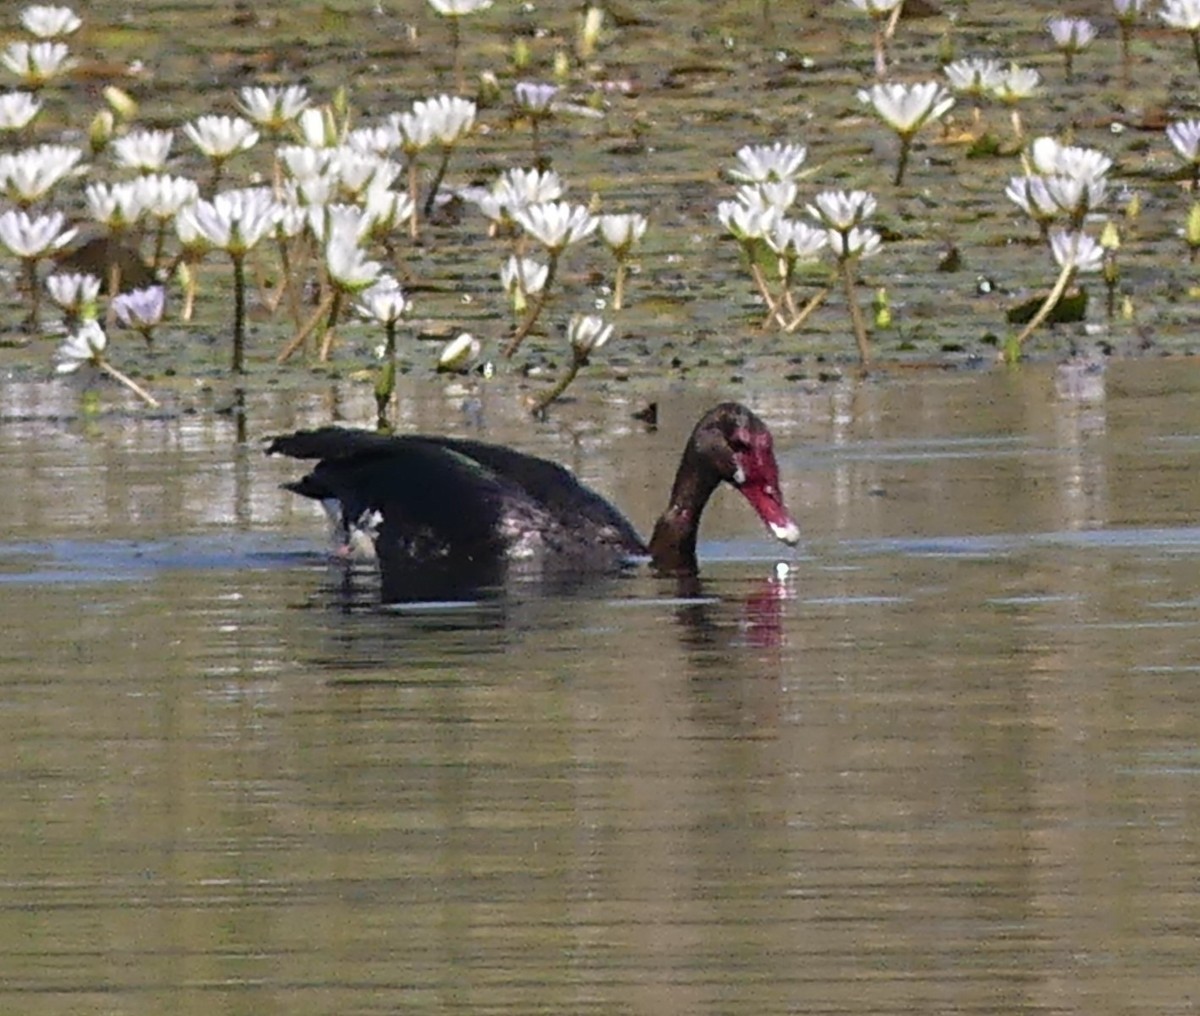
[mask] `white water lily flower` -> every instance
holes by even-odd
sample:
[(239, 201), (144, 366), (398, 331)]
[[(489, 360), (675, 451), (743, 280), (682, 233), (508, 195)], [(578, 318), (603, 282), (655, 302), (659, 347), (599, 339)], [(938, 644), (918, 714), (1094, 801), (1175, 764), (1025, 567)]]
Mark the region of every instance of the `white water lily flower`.
[(385, 236), (411, 219), (415, 211), (415, 205), (410, 195), (391, 190), (387, 187), (372, 185), (364, 194), (362, 209), (369, 233), (376, 236)]
[(45, 41), (33, 43), (18, 41), (9, 44), (0, 54), (0, 61), (28, 87), (36, 90), (73, 68), (78, 62), (70, 56), (66, 43)]
[(594, 233), (598, 227), (598, 219), (589, 213), (586, 207), (565, 202), (542, 202), (516, 210), (513, 214), (514, 219), (520, 227), (552, 253), (557, 253)]
[(110, 184), (100, 181), (88, 185), (85, 189), (85, 198), (90, 216), (113, 230), (124, 230), (137, 223), (142, 216), (144, 208), (141, 198), (141, 192), (133, 181)]
[(1053, 202), (1065, 213), (1079, 220), (1090, 210), (1095, 208), (1102, 203), (1107, 192), (1107, 182), (1102, 178), (1088, 180), (1062, 175), (1052, 175), (1044, 178), (1047, 193)]
[(257, 87), (249, 86), (241, 88), (239, 107), (248, 118), (263, 129), (277, 133), (298, 117), (311, 104), (307, 90), (302, 85), (290, 85), (285, 87)]
[(488, 9), (492, 6), (494, 0), (428, 0), (429, 4), (438, 14), (449, 17), (460, 17)]
[(516, 303), (518, 295), (524, 297), (538, 293), (543, 289), (548, 277), (549, 267), (533, 259), (511, 256), (501, 268), (500, 275), (501, 283), (510, 300)]
[(648, 222), (645, 216), (635, 213), (626, 214), (605, 214), (600, 216), (599, 229), (604, 242), (616, 255), (625, 255), (643, 237), (648, 227)]
[(1114, 11), (1118, 21), (1128, 25), (1134, 23), (1144, 7), (1146, 0), (1113, 0)]
[(94, 305), (99, 295), (101, 280), (93, 275), (84, 273), (55, 273), (48, 276), (45, 281), (45, 287), (53, 302), (65, 312), (71, 314), (78, 314), (85, 306)]
[(170, 130), (137, 130), (114, 140), (113, 149), (118, 162), (123, 166), (142, 172), (161, 172), (165, 166), (173, 143), (174, 132)]
[(825, 191), (816, 195), (807, 209), (809, 213), (822, 222), (827, 228), (844, 232), (858, 225), (875, 212), (877, 203), (873, 195), (864, 191)]
[(31, 34), (41, 39), (50, 39), (74, 33), (83, 23), (70, 7), (50, 5), (31, 5), (22, 11), (20, 20), (23, 27)]
[(307, 145), (286, 145), (277, 149), (276, 153), (290, 178), (301, 180), (324, 176), (330, 173), (330, 167), (336, 156), (336, 152), (333, 148)]
[(0, 94), (0, 131), (17, 131), (28, 125), (41, 110), (41, 104), (31, 93), (20, 91)]
[(717, 217), (729, 233), (742, 243), (764, 238), (774, 227), (783, 214), (777, 207), (768, 204), (759, 196), (756, 200), (748, 202), (744, 200), (720, 202), (717, 207)]
[(334, 228), (329, 233), (323, 247), (325, 265), (331, 279), (338, 288), (349, 293), (358, 293), (367, 289), (378, 281), (382, 272), (382, 265), (378, 262), (368, 260), (366, 253), (359, 245), (357, 237), (352, 230), (344, 228)]
[(419, 121), (423, 122), (427, 130), (438, 143), (444, 147), (453, 146), (473, 129), (477, 111), (476, 103), (457, 96), (442, 95), (431, 99), (413, 102), (413, 113)]
[(1101, 269), (1104, 259), (1104, 248), (1084, 232), (1069, 232), (1065, 230), (1053, 230), (1049, 237), (1052, 252), (1055, 260), (1061, 268), (1069, 266), (1079, 272), (1093, 272)]
[(1169, 26), (1191, 32), (1200, 32), (1200, 0), (1164, 0), (1163, 6), (1159, 13), (1160, 18)]
[(1057, 48), (1066, 53), (1080, 53), (1095, 39), (1097, 33), (1093, 24), (1088, 19), (1067, 17), (1052, 17), (1047, 22), (1047, 28)]
[(1031, 68), (1020, 67), (1013, 62), (992, 88), (992, 93), (1000, 102), (1010, 105), (1034, 95), (1040, 85), (1041, 79), (1039, 72)]
[(181, 241), (189, 243), (198, 238), (215, 248), (224, 250), (236, 256), (243, 255), (271, 232), (278, 218), (278, 209), (269, 188), (246, 188), (217, 193), (212, 201), (201, 200), (183, 208), (176, 217), (176, 225)]
[(331, 148), (339, 144), (338, 132), (331, 110), (327, 107), (309, 107), (300, 112), (295, 121), (305, 144), (314, 148)]
[(360, 294), (356, 309), (360, 316), (388, 325), (397, 323), (410, 306), (397, 280), (389, 275), (379, 279)]
[(17, 257), (26, 260), (42, 258), (62, 248), (74, 238), (77, 232), (74, 228), (64, 230), (65, 220), (63, 212), (55, 210), (32, 218), (25, 210), (10, 210), (0, 214), (0, 243)]
[(1047, 175), (1054, 174), (1072, 177), (1081, 180), (1097, 180), (1104, 176), (1112, 166), (1112, 159), (1099, 150), (1077, 146), (1064, 146), (1051, 137), (1038, 137), (1030, 145), (1031, 165), (1036, 172)]
[(1036, 222), (1043, 223), (1051, 221), (1058, 213), (1059, 207), (1050, 194), (1046, 184), (1046, 178), (1040, 175), (1012, 176), (1004, 194)]
[(88, 319), (60, 345), (55, 355), (57, 373), (62, 374), (72, 373), (85, 364), (100, 365), (107, 343), (107, 336), (100, 324), (94, 319)]
[(783, 214), (793, 205), (798, 195), (798, 184), (793, 180), (783, 180), (779, 181), (767, 181), (752, 185), (742, 185), (737, 192), (737, 200), (749, 207), (758, 204), (774, 209)]
[(770, 249), (788, 262), (816, 260), (829, 242), (828, 230), (814, 227), (803, 221), (780, 218), (771, 230), (765, 234), (764, 239)]
[(799, 174), (807, 155), (807, 150), (803, 145), (776, 143), (772, 145), (746, 145), (736, 152), (739, 165), (730, 171), (730, 175), (740, 182), (753, 184), (794, 180)]
[(200, 194), (198, 184), (189, 178), (154, 173), (141, 176), (134, 182), (142, 205), (146, 214), (160, 221), (167, 221), (175, 217), (182, 208), (199, 200)]
[(433, 119), (414, 110), (391, 115), (390, 122), (397, 132), (402, 150), (410, 157), (431, 145), (434, 140)]
[(259, 133), (250, 122), (241, 117), (206, 115), (184, 125), (184, 132), (200, 151), (213, 162), (222, 162), (237, 153), (253, 147), (259, 141)]
[(848, 0), (852, 5), (859, 10), (877, 19), (888, 16), (895, 8), (899, 6), (902, 0)]
[(1176, 152), (1183, 161), (1193, 164), (1200, 163), (1200, 120), (1190, 119), (1169, 124), (1166, 130), (1167, 137)]
[(586, 360), (588, 356), (603, 347), (609, 340), (613, 332), (613, 325), (604, 321), (602, 317), (591, 315), (573, 315), (568, 322), (567, 337), (578, 360)]
[(902, 137), (910, 137), (926, 123), (940, 118), (954, 103), (954, 98), (937, 82), (922, 82), (913, 84), (897, 83), (880, 83), (858, 92), (858, 97), (861, 102), (872, 107), (879, 118)]
[(990, 94), (1000, 82), (1004, 72), (999, 61), (991, 58), (965, 58), (953, 62), (942, 67), (951, 87), (954, 91), (978, 98)]
[(473, 194), (472, 198), (486, 216), (495, 223), (502, 224), (512, 220), (513, 213), (520, 208), (545, 202), (556, 201), (561, 198), (565, 190), (562, 180), (556, 172), (548, 170), (514, 168), (506, 171), (495, 183), (491, 189)]
[(0, 155), (0, 187), (9, 198), (19, 205), (26, 206), (42, 199), (64, 178), (75, 172), (83, 154), (81, 150), (63, 145), (44, 144), (9, 155)]
[(872, 228), (855, 226), (847, 231), (842, 231), (831, 229), (827, 230), (830, 249), (838, 260), (842, 261), (857, 257), (862, 258), (868, 257), (877, 252), (881, 244), (881, 236)]
[(346, 146), (360, 153), (384, 157), (391, 155), (400, 148), (401, 139), (398, 131), (393, 123), (383, 125), (359, 127), (346, 133), (345, 142)]

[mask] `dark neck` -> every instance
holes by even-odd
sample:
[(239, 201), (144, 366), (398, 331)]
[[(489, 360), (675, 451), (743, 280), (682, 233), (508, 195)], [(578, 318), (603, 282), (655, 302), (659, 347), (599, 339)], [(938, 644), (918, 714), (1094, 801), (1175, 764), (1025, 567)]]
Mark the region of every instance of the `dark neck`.
[(695, 550), (700, 517), (707, 502), (720, 481), (711, 470), (705, 468), (689, 447), (679, 467), (673, 487), (669, 505), (656, 523), (649, 545), (652, 567), (658, 572), (668, 574), (694, 574), (698, 569)]

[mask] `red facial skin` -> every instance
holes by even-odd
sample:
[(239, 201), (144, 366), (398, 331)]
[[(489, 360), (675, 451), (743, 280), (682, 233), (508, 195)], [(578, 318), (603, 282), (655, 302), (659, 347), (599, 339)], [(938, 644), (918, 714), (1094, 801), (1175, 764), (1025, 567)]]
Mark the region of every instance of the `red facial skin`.
[(798, 527), (784, 504), (779, 484), (779, 470), (773, 450), (772, 438), (769, 432), (740, 430), (736, 437), (735, 445), (744, 448), (735, 452), (734, 459), (744, 478), (743, 483), (734, 484), (777, 537), (783, 532), (799, 535)]

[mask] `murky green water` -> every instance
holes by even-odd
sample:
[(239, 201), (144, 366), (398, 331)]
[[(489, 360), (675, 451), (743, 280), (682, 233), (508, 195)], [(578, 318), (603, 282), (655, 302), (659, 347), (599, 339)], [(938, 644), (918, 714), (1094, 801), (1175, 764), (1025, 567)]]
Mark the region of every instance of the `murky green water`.
[[(777, 551), (735, 497), (718, 500), (702, 534), (703, 585), (689, 590), (639, 572), (556, 596), (517, 586), (500, 602), (381, 612), (368, 575), (349, 582), (323, 559), (321, 519), (276, 485), (295, 469), (236, 443), (234, 423), (219, 417), (94, 426), (51, 418), (71, 405), (25, 388), (27, 420), (0, 426), (0, 593), (5, 625), (0, 671), (4, 843), (0, 865), (0, 1008), (22, 1013), (322, 1012), (1191, 1012), (1194, 1005), (1200, 728), (1197, 485), (1200, 373), (1188, 362), (1114, 364), (1081, 400), (1061, 397), (1050, 372), (889, 379), (755, 400), (775, 429), (787, 495), (808, 536), (780, 580)], [(664, 477), (705, 394), (670, 400), (656, 435), (629, 424), (630, 405), (589, 403), (532, 430), (509, 399), (467, 418), (456, 401), (422, 384), (406, 394), (407, 423), (509, 440), (573, 464), (644, 527), (661, 506)], [(252, 396), (246, 410), (251, 437), (327, 417), (324, 401)], [(352, 388), (342, 407), (366, 411)]]

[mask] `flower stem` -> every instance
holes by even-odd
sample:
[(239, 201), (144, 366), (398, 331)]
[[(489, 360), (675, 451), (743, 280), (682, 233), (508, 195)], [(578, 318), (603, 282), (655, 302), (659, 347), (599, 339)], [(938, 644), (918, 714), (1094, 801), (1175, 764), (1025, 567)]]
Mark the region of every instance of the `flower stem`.
[(234, 272), (234, 327), (232, 361), (232, 372), (239, 374), (245, 373), (244, 364), (245, 291), (244, 254), (232, 254)]
[(28, 320), (28, 329), (31, 334), (36, 334), (40, 327), (40, 290), (38, 284), (36, 258), (25, 258), (23, 261), (26, 283), (30, 298), (30, 308)]
[(1198, 70), (1200, 70), (1200, 31), (1194, 31), (1190, 33), (1191, 37), (1194, 57), (1196, 61)]
[(335, 287), (330, 301), (329, 314), (325, 333), (322, 340), (319, 356), (320, 362), (327, 362), (330, 356), (335, 336), (335, 327), (340, 310), (343, 290), (339, 287)]
[(855, 295), (855, 275), (854, 270), (856, 263), (856, 258), (847, 258), (840, 261), (840, 266), (844, 292), (860, 357), (860, 364), (864, 369), (868, 367), (870, 362), (870, 352), (864, 319)]
[(328, 294), (319, 304), (308, 319), (277, 357), (277, 364), (283, 364), (302, 347), (320, 322), (327, 314), (333, 299), (333, 294)]
[(504, 350), (504, 357), (511, 359), (538, 319), (547, 302), (550, 290), (555, 278), (559, 256), (558, 252), (550, 251), (546, 278), (542, 288), (536, 297), (536, 301), (530, 308), (524, 320), (517, 329)]
[(1131, 39), (1131, 25), (1122, 19), (1119, 23), (1119, 29), (1121, 40), (1122, 70), (1124, 87), (1128, 89), (1132, 84)]
[(409, 229), (410, 239), (416, 241), (419, 236), (419, 226), (418, 203), (419, 193), (418, 170), (415, 152), (410, 155), (407, 168), (409, 197), (412, 203), (412, 212), (409, 218)]
[(830, 287), (824, 287), (813, 295), (805, 305), (785, 327), (785, 332), (792, 333), (799, 328), (824, 300), (830, 291)]
[(1074, 273), (1074, 266), (1069, 259), (1063, 266), (1054, 286), (1042, 305), (1015, 339), (1013, 344), (1018, 353), (1021, 346), (1028, 338), (1036, 328), (1040, 326), (1057, 305), (1061, 299)]
[(560, 397), (574, 380), (582, 367), (587, 362), (586, 358), (573, 354), (572, 362), (562, 377), (553, 387), (534, 400), (530, 409), (531, 415), (540, 416), (548, 406)]
[(433, 211), (437, 194), (446, 171), (451, 155), (451, 146), (445, 146), (442, 150), (442, 158), (435, 175), (423, 208), (423, 214), (426, 218), (430, 217)]
[(614, 282), (613, 299), (612, 310), (621, 310), (623, 306), (624, 285), (627, 272), (627, 267), (626, 263), (623, 259), (618, 258)]
[(894, 179), (894, 185), (898, 187), (902, 185), (905, 172), (907, 167), (913, 135), (911, 134), (900, 134), (900, 147), (896, 173)]
[(104, 360), (100, 360), (97, 365), (100, 369), (126, 387), (152, 408), (159, 408), (160, 404), (155, 398), (142, 388), (132, 379)]
[(778, 301), (773, 297), (760, 265), (751, 256), (750, 265), (751, 274), (760, 295), (767, 306), (768, 313), (764, 321), (764, 327), (774, 320), (781, 326), (786, 326), (786, 321), (781, 312)]

